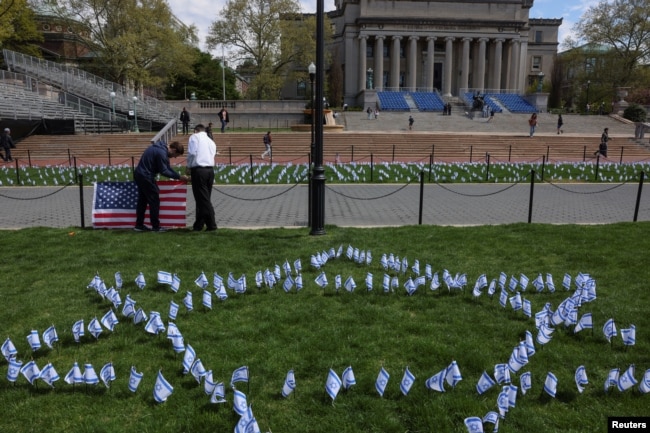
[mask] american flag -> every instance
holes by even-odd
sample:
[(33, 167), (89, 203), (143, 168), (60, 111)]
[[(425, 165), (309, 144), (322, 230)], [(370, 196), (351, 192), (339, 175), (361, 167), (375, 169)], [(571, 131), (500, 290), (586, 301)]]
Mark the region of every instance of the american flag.
[[(95, 182), (92, 217), (93, 228), (133, 228), (135, 224), (137, 199), (138, 195), (137, 185), (132, 182)], [(186, 227), (186, 200), (187, 188), (186, 184), (178, 181), (157, 181), (160, 191), (160, 219), (162, 227)], [(148, 207), (145, 216), (145, 224), (149, 226), (149, 212)]]

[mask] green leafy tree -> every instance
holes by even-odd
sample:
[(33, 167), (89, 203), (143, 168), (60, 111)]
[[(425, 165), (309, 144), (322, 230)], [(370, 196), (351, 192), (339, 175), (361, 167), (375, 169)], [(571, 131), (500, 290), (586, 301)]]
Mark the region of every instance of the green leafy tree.
[(195, 50), (191, 49), (197, 41), (196, 30), (193, 26), (189, 27), (183, 25), (174, 17), (166, 1), (162, 0), (59, 0), (57, 7), (60, 17), (82, 25), (91, 35), (84, 39), (95, 55), (94, 72), (113, 81), (138, 88), (143, 87), (163, 88), (173, 74), (183, 74), (192, 75), (192, 65), (195, 59)]
[(0, 0), (0, 47), (14, 51), (17, 51), (34, 56), (41, 57), (39, 43), (43, 41), (43, 35), (38, 31), (33, 11), (30, 8), (26, 0)]
[(232, 0), (219, 12), (219, 19), (212, 23), (206, 41), (209, 48), (214, 48), (220, 45), (228, 46), (231, 58), (247, 60), (246, 71), (253, 77), (246, 96), (251, 99), (279, 99), (280, 91), (285, 80), (308, 79), (306, 67), (315, 58), (315, 16), (300, 14), (300, 4), (294, 0)]
[[(642, 64), (647, 64), (650, 60), (650, 0), (601, 0), (597, 5), (590, 7), (577, 23), (575, 29), (578, 40), (586, 41), (591, 44), (603, 45), (609, 48), (607, 52), (602, 55), (605, 64), (601, 71), (609, 73), (600, 80), (610, 82), (614, 87), (621, 86), (626, 86), (636, 81)], [(568, 40), (567, 44), (577, 46), (576, 41)]]

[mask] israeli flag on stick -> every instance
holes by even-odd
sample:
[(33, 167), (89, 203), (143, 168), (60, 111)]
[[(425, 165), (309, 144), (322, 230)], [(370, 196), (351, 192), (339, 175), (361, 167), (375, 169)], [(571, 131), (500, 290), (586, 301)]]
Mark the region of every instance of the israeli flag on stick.
[(136, 278), (135, 281), (136, 285), (142, 290), (146, 285), (145, 277), (144, 276), (142, 272), (140, 272)]
[(106, 387), (106, 388), (110, 388), (110, 382), (115, 381), (116, 377), (115, 371), (112, 363), (110, 362), (106, 364), (105, 364), (100, 371), (100, 376)]
[(579, 393), (583, 393), (584, 389), (584, 386), (588, 384), (588, 381), (585, 367), (582, 365), (576, 369), (575, 376), (575, 380), (577, 387), (577, 389)]
[(53, 381), (54, 382), (60, 379), (60, 377), (51, 363), (48, 363), (41, 371), (39, 377), (41, 379), (49, 385), (49, 386), (54, 387)]
[(496, 385), (496, 383), (486, 371), (484, 371), (478, 382), (476, 386), (476, 389), (479, 395), (483, 394), (484, 393), (489, 389), (495, 385)]
[(18, 378), (23, 364), (22, 361), (17, 361), (14, 357), (7, 360), (9, 364), (7, 375), (6, 377), (9, 382), (15, 383)]
[(148, 317), (142, 308), (138, 308), (138, 309), (134, 315), (133, 320), (134, 324), (139, 324), (139, 323), (148, 321)]
[(326, 382), (326, 391), (333, 401), (334, 401), (340, 389), (342, 384), (341, 380), (335, 372), (330, 368)]
[(99, 381), (99, 379), (91, 363), (86, 363), (84, 367), (84, 371), (83, 375), (84, 383), (91, 385), (96, 385)]
[(643, 378), (638, 388), (641, 393), (646, 394), (650, 391), (650, 369), (647, 369), (645, 373)]
[(118, 290), (122, 288), (123, 284), (123, 282), (121, 274), (118, 270), (114, 275), (116, 287)]
[(604, 384), (604, 391), (607, 392), (610, 387), (618, 385), (620, 369), (616, 368), (610, 370)]
[(356, 285), (351, 275), (346, 280), (344, 284), (345, 289), (349, 292), (354, 292)]
[(34, 381), (39, 378), (40, 374), (40, 369), (32, 359), (20, 369), (20, 371), (30, 383), (32, 385), (34, 385)]
[(208, 286), (209, 282), (204, 272), (202, 272), (197, 278), (195, 281), (195, 284), (199, 287), (203, 289), (204, 289)]
[(635, 329), (636, 331), (635, 325), (630, 325), (630, 328), (625, 329), (621, 329), (621, 336), (623, 340), (624, 345), (626, 346), (630, 346), (635, 345)]
[(375, 385), (375, 387), (379, 395), (383, 397), (389, 378), (390, 377), (387, 371), (382, 367), (378, 375)]
[(187, 290), (186, 295), (183, 300), (183, 303), (187, 310), (189, 312), (193, 310), (193, 301), (192, 292), (188, 291)]
[(344, 389), (348, 390), (351, 386), (356, 384), (356, 381), (354, 373), (351, 366), (349, 366), (343, 371), (341, 379)]
[(369, 272), (368, 272), (365, 280), (366, 284), (367, 291), (372, 291), (373, 289), (373, 274)]
[(95, 338), (98, 339), (99, 335), (103, 332), (103, 329), (100, 324), (98, 319), (96, 317), (92, 319), (88, 325), (88, 330), (91, 335)]
[(41, 346), (39, 334), (37, 330), (31, 330), (30, 334), (27, 336), (27, 340), (31, 347), (32, 351), (36, 351), (36, 350), (40, 349)]
[(555, 398), (557, 389), (557, 379), (555, 375), (551, 372), (548, 372), (545, 382), (544, 387), (544, 391), (548, 393), (551, 397)]
[(160, 284), (171, 285), (172, 281), (172, 275), (170, 272), (162, 271), (158, 271), (157, 276), (157, 280), (158, 284)]
[(212, 295), (210, 291), (203, 289), (203, 294), (202, 303), (204, 307), (211, 310), (212, 308)]
[(242, 392), (236, 389), (234, 390), (233, 409), (234, 411), (242, 417), (246, 412), (248, 407), (246, 395)]
[(326, 287), (328, 283), (325, 272), (321, 272), (317, 277), (315, 281), (318, 286), (322, 288), (324, 288)]
[(481, 418), (479, 417), (469, 417), (464, 419), (464, 423), (467, 428), (469, 433), (482, 433), (484, 432), (483, 427), (483, 422)]
[(155, 401), (159, 403), (165, 402), (172, 393), (173, 392), (173, 388), (167, 381), (163, 376), (161, 371), (159, 370), (155, 384), (153, 392), (153, 396)]
[(520, 387), (523, 395), (525, 395), (528, 390), (532, 388), (532, 377), (531, 372), (524, 372), (520, 377)]
[(618, 380), (617, 385), (618, 390), (622, 392), (630, 388), (638, 383), (634, 376), (635, 371), (635, 367), (633, 364), (621, 375), (620, 375)]
[(194, 349), (188, 344), (185, 349), (184, 358), (182, 363), (183, 369), (183, 373), (186, 374), (189, 372), (193, 364), (196, 357), (196, 353)]
[(54, 342), (59, 341), (57, 333), (55, 328), (54, 325), (52, 325), (44, 331), (43, 336), (43, 340), (50, 349), (53, 349), (53, 344)]
[(172, 281), (170, 286), (171, 290), (175, 293), (177, 293), (180, 287), (181, 281), (180, 277), (176, 274), (173, 274)]
[(425, 381), (426, 388), (437, 391), (441, 392), (445, 392), (444, 386), (444, 382), (447, 370), (446, 368), (431, 377)]
[(238, 382), (249, 382), (249, 371), (247, 366), (242, 366), (233, 371), (231, 379), (231, 386)]
[(120, 323), (119, 322), (116, 315), (115, 314), (111, 308), (103, 317), (102, 316), (101, 322), (108, 330), (113, 331), (116, 324)]
[(581, 316), (581, 317), (576, 325), (574, 329), (574, 333), (577, 333), (584, 329), (593, 329), (593, 324), (592, 313), (586, 313)]
[(143, 373), (140, 373), (136, 371), (135, 366), (132, 366), (130, 376), (129, 383), (128, 387), (130, 391), (134, 393), (136, 392), (143, 377)]
[(406, 396), (409, 392), (415, 380), (415, 376), (412, 374), (407, 366), (405, 370), (404, 375), (400, 384), (400, 389), (402, 393)]
[(455, 360), (448, 366), (445, 378), (447, 382), (450, 386), (455, 387), (462, 379), (460, 371), (456, 361)]
[[(300, 258), (299, 258), (294, 261), (294, 268), (296, 272), (297, 273), (301, 273), (302, 269), (301, 261)], [(332, 254), (329, 255), (333, 256), (334, 254), (334, 252), (332, 248)]]
[(170, 320), (175, 321), (177, 317), (179, 306), (177, 303), (172, 300), (171, 299), (170, 303), (168, 316)]
[(546, 276), (546, 285), (548, 289), (551, 293), (554, 293), (555, 289), (555, 288), (552, 275), (549, 273), (547, 273)]
[(7, 338), (3, 344), (2, 345), (0, 350), (2, 354), (5, 358), (8, 361), (16, 356), (17, 352), (17, 350), (14, 345), (10, 338)]
[(123, 316), (127, 317), (128, 318), (133, 317), (135, 313), (135, 309), (136, 301), (133, 300), (130, 296), (130, 294), (127, 294), (122, 312)]
[(77, 362), (74, 362), (73, 366), (64, 378), (65, 382), (71, 385), (77, 384), (84, 383), (84, 377), (79, 366)]
[(611, 343), (611, 338), (617, 335), (617, 332), (614, 320), (611, 317), (610, 319), (606, 321), (605, 325), (603, 327), (603, 332), (607, 340)]
[(296, 386), (294, 371), (295, 370), (289, 370), (285, 379), (285, 380), (282, 391), (282, 396), (286, 398), (293, 392)]

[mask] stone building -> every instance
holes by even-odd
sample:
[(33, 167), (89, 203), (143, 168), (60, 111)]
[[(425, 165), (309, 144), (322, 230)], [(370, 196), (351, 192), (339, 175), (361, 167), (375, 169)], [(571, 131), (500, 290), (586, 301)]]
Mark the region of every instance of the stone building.
[(343, 69), (344, 85), (343, 104), (363, 106), (373, 99), (372, 92), (386, 90), (415, 91), (438, 91), (446, 99), (452, 99), (467, 91), (506, 91), (523, 93), (543, 75), (550, 76), (558, 45), (558, 29), (563, 19), (530, 19), (529, 15), (534, 0), (335, 0), (335, 10), (328, 12), (334, 31), (333, 43), (329, 48)]

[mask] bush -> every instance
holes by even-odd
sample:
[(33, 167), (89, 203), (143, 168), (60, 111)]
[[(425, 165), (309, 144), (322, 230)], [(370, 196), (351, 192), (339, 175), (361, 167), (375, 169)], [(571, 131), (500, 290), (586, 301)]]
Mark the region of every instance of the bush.
[(636, 104), (632, 104), (625, 109), (623, 115), (624, 118), (634, 122), (646, 122), (647, 113), (645, 109), (641, 106)]

